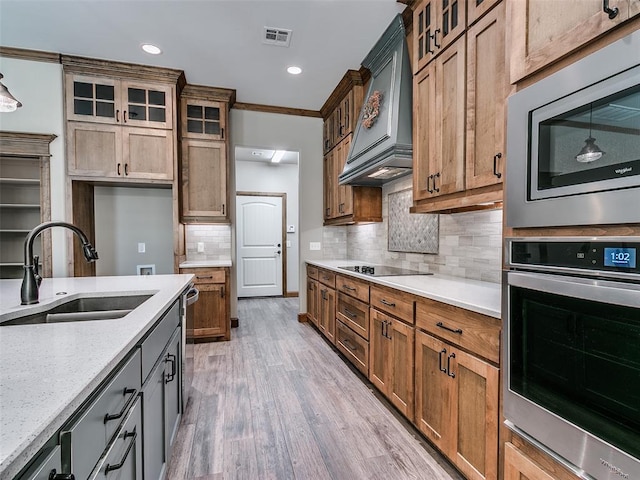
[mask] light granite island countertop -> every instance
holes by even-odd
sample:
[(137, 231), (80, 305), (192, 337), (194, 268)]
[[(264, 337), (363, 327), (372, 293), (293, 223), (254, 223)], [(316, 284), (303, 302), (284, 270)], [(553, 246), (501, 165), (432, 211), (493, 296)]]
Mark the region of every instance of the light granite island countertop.
[(375, 277), (342, 269), (340, 267), (344, 266), (365, 265), (375, 265), (369, 262), (362, 262), (354, 260), (307, 260), (306, 263), (330, 270), (342, 275), (350, 276), (362, 279), (372, 283), (389, 287), (451, 305), (496, 318), (501, 318), (501, 285), (494, 283), (437, 274), (429, 275), (385, 276)]
[(12, 479), (82, 404), (95, 389), (128, 354), (145, 334), (192, 283), (193, 274), (112, 277), (46, 278), (40, 288), (40, 304), (28, 306), (20, 306), (20, 292), (21, 280), (0, 280), (0, 323), (30, 313), (37, 313), (73, 299), (84, 297), (153, 294), (151, 298), (122, 318), (116, 319), (30, 325), (0, 326), (0, 479)]

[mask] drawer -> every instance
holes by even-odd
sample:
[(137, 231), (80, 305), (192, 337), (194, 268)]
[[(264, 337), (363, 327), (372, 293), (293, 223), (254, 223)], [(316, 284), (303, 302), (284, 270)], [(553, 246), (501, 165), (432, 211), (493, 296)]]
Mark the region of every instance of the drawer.
[(143, 384), (158, 359), (162, 353), (169, 341), (174, 331), (179, 324), (180, 320), (179, 311), (179, 303), (177, 300), (153, 330), (144, 340), (141, 345), (142, 377)]
[(370, 306), (378, 310), (390, 314), (409, 324), (414, 324), (414, 313), (415, 297), (409, 294), (395, 290), (383, 288), (375, 285), (371, 285), (370, 294)]
[(365, 303), (350, 297), (342, 293), (339, 293), (336, 311), (336, 317), (355, 332), (357, 333), (367, 340), (369, 339), (369, 305)]
[(197, 284), (222, 283), (225, 283), (225, 270), (221, 268), (220, 269), (208, 268), (191, 268), (187, 269), (181, 269), (180, 272), (194, 275), (194, 283)]
[(123, 421), (130, 407), (137, 398), (141, 388), (140, 368), (141, 360), (141, 353), (137, 349), (133, 355), (101, 392), (86, 411), (82, 412), (69, 428), (64, 428), (60, 436), (63, 471), (73, 473), (76, 478), (87, 478), (95, 466), (115, 432)]
[(318, 280), (319, 271), (318, 267), (311, 265), (307, 265), (307, 276), (315, 280)]
[(368, 377), (369, 343), (341, 322), (337, 320), (336, 325), (336, 346), (358, 369), (362, 373)]
[(130, 410), (124, 423), (118, 431), (116, 436), (105, 455), (89, 480), (96, 480), (135, 479), (142, 479), (142, 426), (141, 401), (138, 399)]
[(499, 363), (499, 349), (501, 325), (501, 320), (457, 307), (428, 299), (421, 299), (416, 302), (416, 327), (439, 337), (451, 343), (496, 363)]
[(336, 289), (360, 300), (363, 302), (369, 303), (369, 284), (365, 281), (340, 275), (336, 275)]
[(318, 280), (322, 283), (332, 288), (335, 288), (336, 280), (336, 274), (330, 270), (318, 269)]

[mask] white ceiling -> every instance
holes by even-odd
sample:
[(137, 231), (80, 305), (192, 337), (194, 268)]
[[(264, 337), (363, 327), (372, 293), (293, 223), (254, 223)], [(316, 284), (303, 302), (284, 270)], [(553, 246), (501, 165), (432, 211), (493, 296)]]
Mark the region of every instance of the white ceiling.
[[(348, 69), (356, 69), (396, 14), (402, 12), (405, 6), (393, 0), (0, 0), (0, 45), (183, 69), (189, 83), (237, 89), (237, 102), (253, 103), (318, 111)], [(293, 30), (290, 47), (267, 46), (261, 43), (264, 26)], [(141, 43), (152, 43), (164, 50), (160, 56), (151, 56), (140, 49)], [(286, 73), (286, 66), (299, 65), (304, 72), (296, 76)]]

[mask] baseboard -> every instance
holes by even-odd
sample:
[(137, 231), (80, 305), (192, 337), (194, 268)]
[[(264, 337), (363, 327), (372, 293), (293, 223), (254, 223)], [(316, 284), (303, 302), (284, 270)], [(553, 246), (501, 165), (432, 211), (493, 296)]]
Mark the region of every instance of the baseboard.
[(308, 321), (307, 314), (305, 313), (299, 313), (298, 316), (298, 320), (300, 323), (304, 323)]
[(236, 317), (231, 317), (230, 321), (231, 327), (232, 328), (237, 328), (239, 325), (239, 319)]
[(288, 298), (293, 297), (297, 297), (299, 296), (299, 292), (285, 292), (284, 297)]

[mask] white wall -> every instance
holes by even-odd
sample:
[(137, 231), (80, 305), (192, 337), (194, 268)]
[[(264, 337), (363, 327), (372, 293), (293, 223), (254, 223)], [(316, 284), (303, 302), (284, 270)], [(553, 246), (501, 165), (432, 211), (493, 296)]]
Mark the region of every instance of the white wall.
[[(54, 134), (58, 136), (50, 145), (51, 157), (50, 161), (51, 177), (51, 219), (58, 221), (66, 221), (66, 185), (65, 176), (66, 172), (64, 140), (63, 79), (62, 66), (58, 64), (0, 57), (0, 71), (4, 76), (2, 82), (23, 105), (17, 111), (9, 113), (0, 113), (0, 130), (7, 131), (49, 134)], [(65, 230), (58, 228), (52, 230), (53, 276), (67, 276), (67, 263), (66, 234)]]
[[(235, 146), (259, 146), (263, 148), (288, 150), (299, 152), (299, 201), (298, 226), (300, 247), (298, 265), (299, 278), (306, 278), (305, 261), (309, 259), (322, 259), (322, 251), (309, 252), (309, 242), (322, 242), (322, 197), (323, 193), (322, 154), (322, 119), (232, 109), (230, 114), (231, 156), (230, 182), (232, 186), (231, 197), (235, 197), (235, 173), (233, 153)], [(232, 272), (232, 316), (237, 316), (237, 308), (235, 286), (235, 252), (231, 252), (234, 265)], [(306, 288), (299, 288), (300, 312), (306, 312)], [(230, 211), (231, 218), (235, 218), (235, 204), (231, 202), (234, 211)], [(232, 244), (235, 245), (235, 230), (232, 229)]]
[(272, 164), (264, 162), (236, 161), (236, 191), (243, 191), (273, 193), (286, 193), (286, 225), (294, 225), (295, 233), (286, 233), (286, 241), (291, 241), (291, 247), (287, 248), (287, 263), (286, 267), (287, 285), (287, 292), (298, 292), (299, 288), (298, 219), (298, 166), (291, 164)]
[[(173, 262), (173, 236), (172, 193), (171, 189), (161, 188), (144, 188), (96, 186), (94, 195), (95, 205), (95, 246), (100, 258), (96, 263), (96, 272), (97, 276), (114, 275), (137, 275), (137, 265), (155, 264), (155, 274), (170, 274), (174, 273)], [(145, 253), (138, 253), (138, 243), (145, 243)]]

